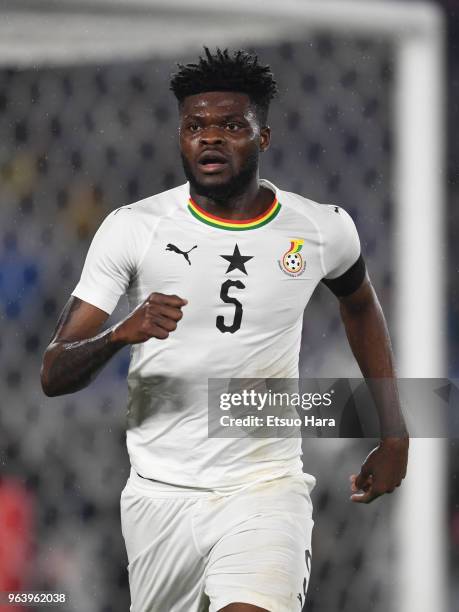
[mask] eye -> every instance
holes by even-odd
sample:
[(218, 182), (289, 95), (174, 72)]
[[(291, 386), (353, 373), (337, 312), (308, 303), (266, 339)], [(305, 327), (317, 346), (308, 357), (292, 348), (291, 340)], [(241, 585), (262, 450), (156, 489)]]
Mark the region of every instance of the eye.
[(198, 123), (194, 122), (189, 124), (188, 124), (187, 128), (189, 132), (195, 133), (199, 131), (200, 127)]
[(228, 122), (226, 125), (226, 129), (232, 132), (234, 132), (240, 129), (240, 125), (235, 122)]

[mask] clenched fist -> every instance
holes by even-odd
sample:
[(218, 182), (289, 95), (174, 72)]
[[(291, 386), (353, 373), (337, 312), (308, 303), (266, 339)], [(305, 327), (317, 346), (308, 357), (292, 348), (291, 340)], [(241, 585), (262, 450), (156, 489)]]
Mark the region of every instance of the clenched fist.
[(158, 293), (151, 293), (148, 298), (113, 329), (112, 336), (112, 341), (124, 344), (135, 344), (142, 343), (152, 338), (156, 338), (162, 340), (168, 338), (169, 334), (175, 330), (183, 315), (182, 308), (188, 303), (187, 300), (181, 298), (175, 295), (169, 295)]

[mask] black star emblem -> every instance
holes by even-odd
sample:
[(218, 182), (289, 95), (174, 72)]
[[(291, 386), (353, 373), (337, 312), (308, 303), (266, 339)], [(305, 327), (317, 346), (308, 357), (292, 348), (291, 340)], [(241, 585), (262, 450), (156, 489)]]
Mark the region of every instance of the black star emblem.
[(247, 272), (245, 266), (246, 262), (253, 258), (253, 256), (241, 256), (237, 243), (234, 249), (233, 255), (219, 255), (223, 258), (229, 262), (230, 264), (227, 270), (226, 269), (226, 274), (232, 271), (237, 269), (241, 271), (247, 275)]

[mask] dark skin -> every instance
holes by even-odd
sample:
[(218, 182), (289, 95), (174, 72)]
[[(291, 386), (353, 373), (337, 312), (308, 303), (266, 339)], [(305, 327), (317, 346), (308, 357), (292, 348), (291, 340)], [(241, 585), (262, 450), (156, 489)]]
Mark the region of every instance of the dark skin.
[[(190, 96), (184, 100), (180, 110), (180, 149), (197, 181), (206, 187), (218, 186), (226, 183), (241, 172), (247, 159), (254, 155), (265, 152), (270, 145), (270, 130), (268, 126), (261, 127), (256, 112), (245, 93), (210, 92), (205, 94)], [(272, 191), (259, 186), (258, 168), (242, 194), (227, 198), (223, 202), (199, 193), (193, 185), (190, 186), (190, 195), (199, 205), (209, 213), (229, 219), (250, 219), (264, 212), (273, 201)], [(220, 158), (220, 164), (203, 164), (200, 160), (213, 154)]]
[(369, 503), (385, 493), (392, 493), (406, 475), (409, 441), (399, 403), (390, 338), (384, 316), (376, 294), (367, 277), (358, 290), (349, 296), (340, 298), (340, 312), (350, 346), (364, 377), (367, 379), (378, 411), (381, 433), (381, 440), (378, 447), (369, 454), (358, 473), (350, 476), (352, 493), (351, 500), (358, 503)]
[(144, 342), (151, 338), (165, 340), (176, 328), (183, 315), (182, 309), (188, 302), (175, 295), (166, 295), (158, 293), (151, 293), (146, 300), (123, 320), (101, 333), (100, 332), (109, 315), (103, 310), (72, 296), (67, 303), (58, 322), (54, 335), (44, 355), (41, 373), (42, 388), (47, 396), (56, 396), (74, 392), (86, 388), (112, 356), (125, 346)]
[[(108, 317), (107, 313), (75, 297), (70, 298), (60, 318), (54, 335), (44, 355), (41, 377), (43, 391), (50, 396), (72, 393), (89, 385), (106, 363), (124, 346), (141, 343), (153, 338), (164, 341), (174, 332), (186, 311), (187, 301), (180, 296), (152, 293), (145, 301), (124, 319), (101, 333), (102, 328)], [(365, 460), (359, 473), (351, 476), (352, 502), (368, 503), (399, 486), (406, 473), (408, 450), (408, 438), (400, 410), (395, 381), (391, 344), (383, 313), (370, 281), (367, 277), (358, 290), (339, 300), (341, 316), (351, 348), (365, 378), (386, 380), (382, 389), (374, 382), (370, 387), (377, 407), (381, 428), (381, 441)], [(248, 159), (266, 151), (270, 141), (270, 129), (260, 125), (256, 111), (246, 94), (230, 92), (211, 92), (187, 97), (180, 109), (180, 150), (198, 183), (204, 185), (206, 192), (226, 184), (243, 170)], [(272, 203), (272, 192), (260, 186), (257, 168), (242, 193), (224, 199), (204, 194), (191, 185), (191, 196), (206, 212), (229, 219), (250, 219), (263, 213)], [(243, 603), (231, 603), (220, 612), (264, 612), (262, 608)]]

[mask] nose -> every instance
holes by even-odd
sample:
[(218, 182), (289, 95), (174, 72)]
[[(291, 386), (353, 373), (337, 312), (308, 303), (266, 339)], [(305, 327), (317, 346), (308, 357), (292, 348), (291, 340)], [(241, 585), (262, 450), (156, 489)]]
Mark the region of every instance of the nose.
[(200, 140), (202, 145), (215, 145), (222, 144), (224, 140), (221, 130), (218, 127), (210, 126), (202, 131)]

